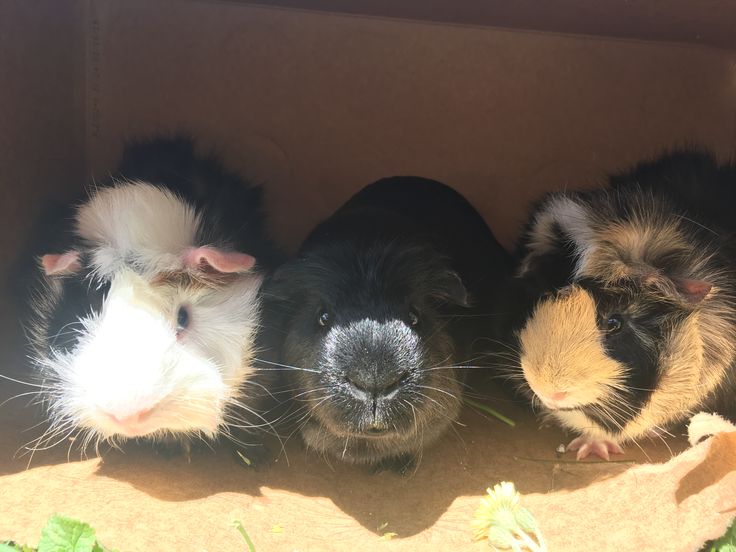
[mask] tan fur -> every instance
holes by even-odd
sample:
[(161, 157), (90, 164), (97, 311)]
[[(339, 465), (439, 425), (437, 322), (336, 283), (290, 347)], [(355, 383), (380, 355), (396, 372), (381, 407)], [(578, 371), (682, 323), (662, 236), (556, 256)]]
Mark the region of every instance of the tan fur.
[[(572, 292), (561, 298), (547, 300), (541, 303), (520, 335), (522, 349), (521, 362), (525, 377), (534, 392), (543, 395), (562, 390), (569, 392), (569, 399), (564, 406), (573, 406), (604, 402), (612, 396), (611, 390), (619, 385), (626, 368), (606, 355), (595, 322), (595, 306), (590, 294), (574, 285)], [(620, 441), (636, 439), (646, 434), (648, 430), (676, 421), (678, 412), (685, 414), (702, 401), (722, 380), (726, 366), (705, 367), (699, 314), (694, 313), (670, 337), (660, 364), (661, 379), (650, 400), (635, 419), (628, 423), (617, 436), (610, 435), (577, 411), (554, 411), (550, 413), (565, 426), (590, 435)]]
[(656, 225), (649, 221), (638, 218), (630, 222), (609, 224), (597, 234), (590, 252), (584, 261), (579, 264), (576, 275), (601, 277), (603, 281), (616, 282), (626, 278), (646, 276), (654, 271), (653, 262), (665, 255), (678, 255), (686, 258), (692, 256), (692, 246), (685, 240), (677, 223), (679, 219), (675, 218), (663, 224)]
[(557, 391), (566, 391), (570, 395), (564, 406), (570, 407), (593, 403), (607, 395), (607, 385), (618, 385), (626, 370), (624, 366), (606, 355), (601, 340), (601, 336), (596, 323), (596, 308), (592, 298), (585, 290), (573, 285), (570, 292), (562, 296), (541, 302), (520, 334), (521, 350), (521, 365), (527, 382), (537, 394), (547, 395)]
[[(551, 410), (547, 412), (564, 426), (590, 436), (621, 442), (638, 439), (653, 429), (667, 426), (698, 410), (714, 391), (727, 380), (727, 373), (736, 355), (736, 328), (733, 309), (734, 298), (724, 295), (732, 277), (707, 268), (712, 252), (697, 249), (683, 228), (682, 219), (664, 205), (645, 194), (640, 197), (632, 215), (626, 220), (612, 218), (605, 210), (587, 209), (584, 202), (575, 209), (570, 206), (572, 198), (556, 198), (536, 218), (529, 235), (530, 253), (521, 265), (528, 268), (529, 259), (552, 248), (554, 222), (566, 233), (568, 229), (585, 229), (578, 235), (565, 235), (574, 246), (577, 263), (573, 278), (592, 278), (613, 290), (623, 282), (636, 282), (647, 301), (680, 301), (686, 317), (684, 321), (666, 331), (658, 364), (659, 380), (655, 389), (639, 413), (614, 437), (580, 411)], [(528, 384), (537, 395), (548, 396), (557, 391), (567, 391), (569, 396), (558, 407), (566, 408), (594, 403), (604, 411), (607, 402), (615, 408), (627, 408), (616, 395), (628, 368), (606, 355), (603, 345), (604, 334), (596, 325), (597, 312), (593, 296), (573, 284), (567, 292), (541, 302), (520, 333), (521, 365)], [(689, 305), (678, 296), (674, 281), (659, 269), (662, 258), (683, 260), (681, 278), (701, 279), (713, 283), (712, 289), (701, 302)], [(575, 220), (572, 225), (557, 217), (587, 212), (588, 221)], [(650, 339), (642, 334), (637, 337), (643, 340)], [(628, 309), (637, 309), (635, 301)]]

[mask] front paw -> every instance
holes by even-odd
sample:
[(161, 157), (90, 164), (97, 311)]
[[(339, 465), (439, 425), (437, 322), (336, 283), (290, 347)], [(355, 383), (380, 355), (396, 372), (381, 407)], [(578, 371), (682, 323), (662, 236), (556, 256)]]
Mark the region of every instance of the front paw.
[(583, 460), (592, 454), (606, 461), (610, 460), (610, 454), (623, 454), (623, 449), (616, 443), (610, 440), (583, 435), (574, 439), (567, 447), (567, 450), (577, 451), (576, 460)]

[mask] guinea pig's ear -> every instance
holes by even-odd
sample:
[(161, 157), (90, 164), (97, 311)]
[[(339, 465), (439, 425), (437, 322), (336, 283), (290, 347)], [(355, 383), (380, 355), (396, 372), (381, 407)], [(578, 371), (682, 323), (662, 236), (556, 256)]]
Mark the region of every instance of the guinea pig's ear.
[(684, 279), (675, 280), (675, 285), (681, 295), (688, 303), (693, 304), (699, 303), (706, 298), (711, 291), (713, 287), (712, 283), (700, 280)]
[(221, 273), (242, 273), (250, 271), (255, 265), (256, 261), (254, 257), (245, 253), (237, 252), (225, 251), (218, 248), (203, 246), (204, 247), (188, 248), (183, 255), (183, 260), (185, 268), (197, 270), (212, 270)]
[(646, 275), (643, 279), (644, 283), (650, 286), (654, 286), (666, 295), (684, 303), (692, 305), (698, 304), (706, 298), (713, 288), (713, 284), (707, 281), (701, 280), (678, 278), (669, 278), (660, 274), (654, 273)]
[(463, 283), (461, 278), (457, 272), (448, 270), (442, 275), (441, 286), (437, 294), (440, 299), (447, 302), (460, 306), (469, 307), (470, 305), (468, 293)]
[(42, 269), (47, 276), (60, 276), (73, 274), (79, 271), (81, 268), (80, 256), (78, 251), (73, 250), (60, 254), (45, 254), (40, 259), (40, 264)]

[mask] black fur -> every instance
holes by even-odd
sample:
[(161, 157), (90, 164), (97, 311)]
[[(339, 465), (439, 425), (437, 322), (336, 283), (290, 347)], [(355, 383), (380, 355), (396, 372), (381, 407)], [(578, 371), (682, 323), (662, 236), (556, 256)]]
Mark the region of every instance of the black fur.
[[(495, 298), (509, 273), (508, 257), (476, 211), (457, 192), (438, 182), (415, 177), (386, 178), (364, 188), (309, 235), (296, 258), (278, 270), (266, 293), (273, 313), (281, 313), (280, 362), (297, 368), (289, 371), (289, 381), (297, 400), (306, 410), (301, 433), (310, 447), (345, 460), (379, 466), (400, 458), (402, 467), (409, 464), (406, 458), (420, 454), (422, 446), (434, 440), (458, 417), (463, 370), (455, 366), (472, 358), (473, 342), (480, 334), (478, 321), (461, 316), (493, 311)], [(329, 324), (320, 326), (320, 315), (327, 312)]]
[[(581, 279), (576, 283), (591, 294), (595, 300), (598, 314), (598, 321), (608, 355), (629, 368), (623, 383), (627, 391), (621, 394), (629, 408), (620, 410), (607, 412), (610, 417), (601, 416), (597, 409), (583, 407), (582, 411), (613, 434), (619, 430), (617, 424), (622, 426), (635, 417), (647, 402), (653, 390), (657, 387), (661, 375), (658, 370), (659, 358), (667, 329), (674, 327), (682, 321), (684, 316), (674, 303), (659, 301), (653, 302), (650, 297), (640, 292), (635, 284), (621, 286), (614, 288), (607, 288), (590, 279)], [(614, 333), (606, 333), (607, 320), (614, 316), (622, 321), (621, 329)]]
[(197, 239), (200, 245), (209, 244), (246, 252), (256, 258), (260, 269), (272, 270), (281, 259), (274, 245), (267, 236), (262, 208), (262, 189), (244, 182), (239, 175), (225, 168), (219, 159), (211, 155), (199, 155), (195, 152), (193, 140), (184, 136), (175, 136), (170, 138), (156, 138), (146, 141), (132, 142), (125, 147), (115, 180), (140, 180), (167, 188), (194, 205), (206, 221)]
[(713, 154), (703, 149), (694, 148), (674, 150), (653, 159), (641, 162), (631, 169), (614, 174), (610, 177), (609, 182), (612, 189), (627, 190), (638, 188), (666, 195), (675, 203), (677, 208), (692, 215), (695, 220), (706, 221), (721, 230), (727, 229), (733, 232), (736, 228), (736, 218), (734, 208), (736, 204), (736, 165), (729, 163), (719, 163)]

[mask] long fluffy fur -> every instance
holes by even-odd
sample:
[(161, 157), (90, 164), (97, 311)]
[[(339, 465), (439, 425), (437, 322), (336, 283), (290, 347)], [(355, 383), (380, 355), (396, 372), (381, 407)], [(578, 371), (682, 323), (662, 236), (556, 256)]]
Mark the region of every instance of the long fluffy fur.
[[(88, 197), (78, 203), (65, 229), (66, 240), (58, 244), (46, 241), (40, 246), (78, 252), (80, 269), (72, 274), (48, 275), (38, 270), (38, 284), (30, 288), (31, 317), (27, 328), (43, 387), (42, 397), (52, 418), (52, 432), (78, 430), (86, 434), (85, 443), (96, 438), (119, 439), (121, 430), (109, 417), (152, 404), (158, 405), (140, 427), (141, 434), (154, 438), (172, 434), (213, 436), (234, 426), (260, 425), (257, 399), (244, 395), (251, 384), (259, 386), (271, 378), (254, 372), (252, 361), (260, 315), (260, 284), (279, 256), (264, 234), (259, 191), (223, 169), (215, 159), (195, 155), (192, 142), (185, 138), (164, 138), (128, 146), (118, 176), (96, 187)], [(245, 274), (221, 274), (185, 267), (181, 255), (187, 247), (214, 246), (227, 250), (237, 249), (258, 255), (256, 272)], [(186, 330), (177, 332), (178, 308), (187, 308), (192, 322)]]
[[(698, 410), (722, 407), (735, 392), (736, 326), (736, 280), (732, 228), (724, 227), (725, 218), (706, 215), (716, 211), (715, 205), (732, 197), (735, 189), (734, 168), (728, 165), (719, 169), (711, 157), (699, 152), (672, 153), (612, 178), (612, 187), (602, 191), (553, 194), (541, 201), (522, 241), (519, 280), (531, 279), (537, 284), (528, 304), (531, 310), (519, 333), (520, 365), (526, 380), (522, 387), (537, 399), (557, 391), (568, 391), (568, 397), (548, 411), (563, 425), (587, 435), (619, 442), (638, 439), (654, 430), (664, 430)], [(606, 316), (621, 312), (627, 321), (625, 338), (608, 337), (604, 328)], [(707, 282), (712, 286), (705, 297), (688, 297), (683, 281)], [(559, 272), (545, 283), (544, 270), (556, 266)], [(632, 381), (648, 382), (638, 388)]]

